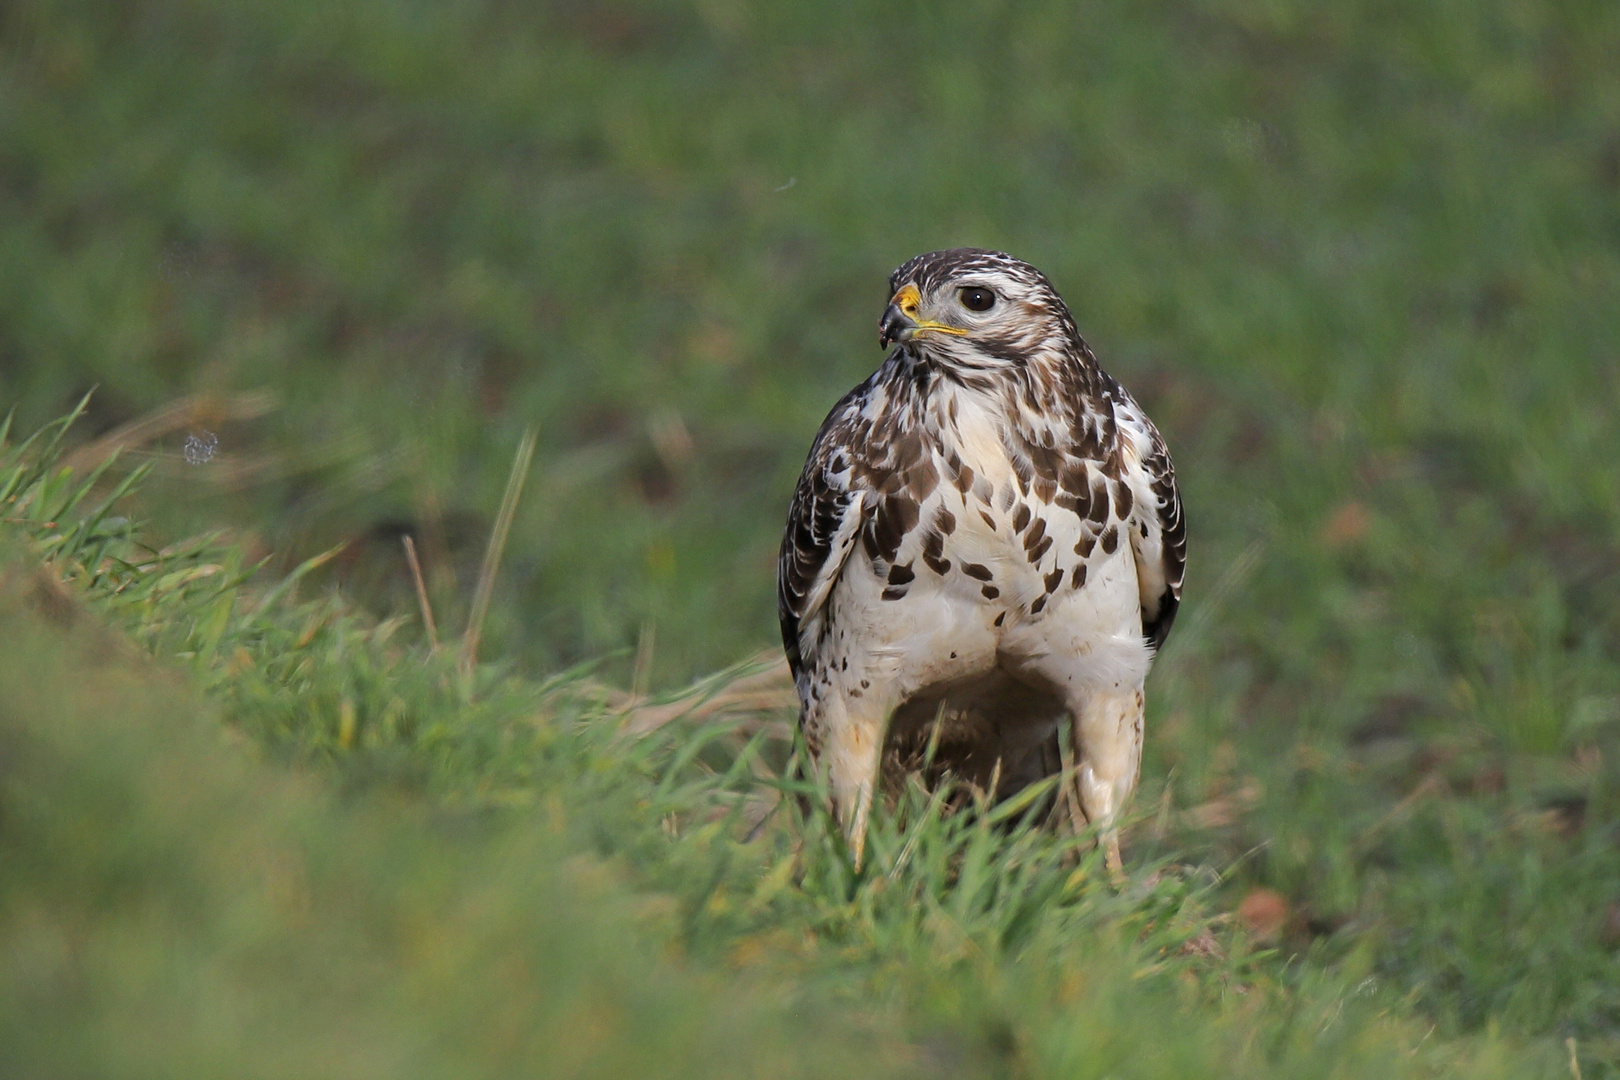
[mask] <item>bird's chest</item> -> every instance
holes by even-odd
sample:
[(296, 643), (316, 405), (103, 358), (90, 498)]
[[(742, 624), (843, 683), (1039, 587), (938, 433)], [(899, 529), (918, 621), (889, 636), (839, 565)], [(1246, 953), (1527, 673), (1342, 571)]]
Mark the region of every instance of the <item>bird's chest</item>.
[(1003, 560), (1010, 554), (1005, 549), (1016, 540), (1021, 530), (1013, 525), (1027, 513), (1031, 522), (1040, 507), (1032, 504), (1027, 484), (1022, 482), (994, 422), (970, 411), (956, 424), (941, 433), (937, 452), (952, 483), (941, 494), (941, 503), (954, 506), (963, 521), (957, 545), (967, 547), (981, 544)]
[(1017, 669), (1059, 654), (1083, 662), (1098, 642), (1139, 627), (1137, 588), (1123, 505), (1096, 456), (1007, 429), (1008, 420), (970, 402), (960, 402), (938, 426), (908, 428), (890, 445), (911, 450), (889, 453), (890, 466), (864, 478), (861, 537), (831, 597), (828, 616), (811, 631), (824, 643), (829, 666), (865, 673), (891, 668), (896, 684), (912, 688), (949, 684), (1009, 665)]
[[(902, 485), (917, 505), (914, 526), (901, 538), (892, 558), (875, 560), (872, 570), (882, 576), (881, 599), (891, 602), (932, 598), (965, 609), (958, 617), (1000, 628), (1008, 622), (1040, 617), (1084, 558), (1086, 522), (1083, 516), (1056, 502), (1056, 486), (1041, 477), (1027, 455), (1019, 457), (1009, 447), (1006, 419), (970, 399), (956, 402), (923, 430), (924, 462), (912, 472), (928, 482)], [(874, 525), (878, 533), (889, 518), (881, 506)]]
[(957, 565), (959, 576), (943, 575), (961, 589), (977, 592), (981, 599), (1008, 599), (1013, 604), (1028, 604), (1046, 576), (1063, 560), (1054, 550), (1060, 538), (1074, 531), (1075, 517), (1039, 497), (1028, 462), (1016, 462), (1007, 447), (1001, 424), (980, 410), (964, 408), (957, 410), (956, 422), (940, 431), (937, 443), (942, 474), (947, 480), (935, 495), (940, 513), (953, 515), (958, 525), (945, 540), (944, 549)]

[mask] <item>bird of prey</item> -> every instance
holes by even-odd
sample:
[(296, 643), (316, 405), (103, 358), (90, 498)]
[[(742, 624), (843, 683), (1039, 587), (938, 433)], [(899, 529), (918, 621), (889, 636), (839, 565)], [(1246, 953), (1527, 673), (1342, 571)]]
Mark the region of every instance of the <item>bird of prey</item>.
[(961, 248), (918, 255), (893, 272), (878, 334), (885, 362), (832, 408), (816, 437), (792, 500), (778, 565), (779, 616), (807, 745), (825, 777), (856, 864), (860, 863), (874, 793), (923, 764), (1002, 798), (1063, 769), (1059, 731), (1069, 721), (1073, 769), (1062, 782), (1071, 817), (1100, 827), (1110, 870), (1120, 871), (1116, 818), (1138, 779), (1143, 736), (1144, 680), (1177, 612), (1185, 562), (1185, 528), (1172, 463), (1162, 437), (1129, 392), (1102, 370), (1060, 296), (1040, 270), (1003, 252)]

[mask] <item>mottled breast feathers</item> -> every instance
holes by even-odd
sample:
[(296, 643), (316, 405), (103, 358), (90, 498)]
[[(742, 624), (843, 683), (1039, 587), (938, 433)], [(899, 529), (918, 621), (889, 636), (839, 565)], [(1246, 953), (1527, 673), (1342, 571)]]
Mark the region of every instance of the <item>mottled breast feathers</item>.
[[(821, 611), (851, 556), (869, 559), (897, 595), (924, 566), (942, 573), (952, 521), (932, 521), (927, 498), (938, 485), (954, 485), (964, 493), (982, 483), (951, 443), (958, 402), (985, 403), (1021, 495), (1102, 523), (1118, 520), (1135, 556), (1143, 637), (1155, 650), (1164, 644), (1178, 607), (1186, 555), (1182, 507), (1170, 456), (1157, 430), (1124, 388), (1100, 369), (1062, 301), (1038, 270), (1001, 253), (961, 249), (921, 256), (897, 271), (890, 288), (911, 280), (932, 288), (984, 274), (1019, 305), (991, 334), (936, 334), (924, 349), (895, 346), (879, 369), (834, 406), (819, 431), (793, 498), (780, 554), (777, 593), (784, 646), (796, 678), (800, 676), (807, 623)], [(920, 528), (927, 530), (918, 564), (893, 565), (905, 537)], [(1104, 545), (1125, 538), (1104, 533)], [(1032, 549), (1044, 538), (1025, 536)]]

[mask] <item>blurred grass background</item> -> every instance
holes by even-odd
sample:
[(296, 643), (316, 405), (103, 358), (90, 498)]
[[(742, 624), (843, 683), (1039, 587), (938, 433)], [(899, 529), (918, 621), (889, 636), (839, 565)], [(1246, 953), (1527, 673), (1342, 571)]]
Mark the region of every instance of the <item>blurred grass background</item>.
[(416, 536), (441, 621), (458, 627), (519, 434), (534, 425), (541, 445), (508, 550), (484, 652), (534, 676), (593, 659), (607, 678), (670, 687), (774, 643), (773, 558), (787, 496), (821, 416), (880, 359), (872, 337), (887, 272), (913, 253), (960, 243), (1005, 248), (1050, 274), (1106, 365), (1142, 399), (1174, 449), (1192, 524), (1187, 609), (1155, 673), (1136, 855), (1223, 866), (1230, 905), (1259, 895), (1281, 914), (1259, 923), (1282, 954), (1384, 986), (1447, 1034), (1496, 1029), (1588, 1047), (1588, 1073), (1620, 1058), (1620, 480), (1620, 9), (1608, 2), (1248, 3), (838, 5), (695, 3), (12, 1), (0, 7), (0, 399), (30, 430), (98, 386), (81, 436), (100, 437), (184, 403), (128, 461), (154, 465), (137, 507), (162, 543), (228, 524), (249, 562), (268, 553), (280, 569), (346, 541), (321, 578), (380, 617), (415, 611), (398, 537)]

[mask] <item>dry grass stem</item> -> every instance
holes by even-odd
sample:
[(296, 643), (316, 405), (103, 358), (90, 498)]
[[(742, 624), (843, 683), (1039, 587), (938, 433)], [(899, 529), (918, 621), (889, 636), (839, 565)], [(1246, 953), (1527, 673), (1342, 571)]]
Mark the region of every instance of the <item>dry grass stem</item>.
[(633, 667), (630, 694), (635, 701), (646, 696), (650, 683), (651, 669), (656, 639), (656, 624), (649, 621), (643, 623), (638, 638), (637, 648)]
[[(641, 704), (632, 696), (616, 691), (609, 701), (623, 710), (624, 720), (622, 729), (627, 735), (640, 736), (652, 732), (677, 719), (704, 720), (726, 715), (797, 712), (798, 702), (785, 659), (777, 659), (764, 670), (742, 675), (716, 687), (709, 682), (687, 689), (670, 701)], [(791, 738), (791, 727), (784, 724), (784, 737)]]
[(437, 651), (439, 644), (436, 624), (413, 539), (408, 533), (401, 537), (424, 625), (429, 638), (431, 650)]
[(526, 429), (518, 447), (475, 588), (473, 604), (463, 641), (460, 664), (463, 675), (470, 675), (477, 662), (477, 651), (493, 592), (494, 583), (505, 545), (536, 446), (536, 436), (533, 429)]
[(1392, 825), (1404, 820), (1419, 803), (1431, 796), (1443, 793), (1446, 789), (1445, 779), (1436, 772), (1428, 772), (1415, 788), (1390, 807), (1388, 811), (1364, 830), (1356, 840), (1356, 850), (1364, 852)]
[(226, 397), (205, 393), (182, 398), (118, 428), (65, 456), (62, 463), (78, 470), (98, 464), (114, 453), (136, 448), (173, 433), (201, 424), (255, 419), (274, 410), (278, 403), (275, 395), (266, 390)]

